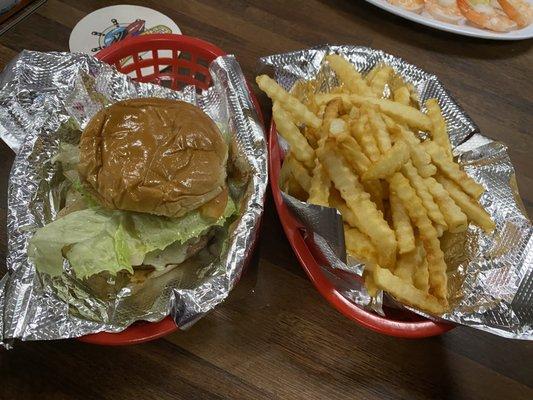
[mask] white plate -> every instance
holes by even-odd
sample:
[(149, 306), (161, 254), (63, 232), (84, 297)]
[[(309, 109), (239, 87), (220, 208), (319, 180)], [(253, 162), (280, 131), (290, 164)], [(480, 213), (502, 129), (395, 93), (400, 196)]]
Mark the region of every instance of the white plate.
[(146, 7), (129, 5), (117, 5), (99, 9), (87, 15), (79, 21), (72, 31), (70, 36), (69, 45), (71, 52), (80, 52), (93, 55), (101, 49), (106, 47), (123, 39), (127, 36), (132, 36), (153, 33), (173, 33), (180, 34), (181, 32), (178, 26), (170, 18), (159, 12)]
[(533, 38), (533, 24), (521, 29), (505, 33), (492, 32), (492, 31), (480, 29), (469, 25), (456, 25), (439, 21), (433, 18), (426, 13), (418, 14), (411, 12), (390, 4), (385, 0), (365, 0), (368, 2), (387, 11), (412, 21), (437, 29), (462, 35), (481, 38), (497, 40), (519, 40)]

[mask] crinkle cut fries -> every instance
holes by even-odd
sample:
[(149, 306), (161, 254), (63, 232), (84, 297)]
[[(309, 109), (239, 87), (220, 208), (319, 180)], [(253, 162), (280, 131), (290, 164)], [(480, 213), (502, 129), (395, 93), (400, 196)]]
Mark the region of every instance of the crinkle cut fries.
[(384, 64), (377, 65), (364, 77), (352, 64), (340, 55), (330, 54), (324, 60), (336, 74), (340, 85), (328, 94), (314, 94), (314, 81), (298, 81), (290, 94), (267, 75), (256, 77), (257, 85), (273, 100), (273, 117), (278, 133), (288, 142), (290, 149), (281, 168), (280, 182), (282, 190), (308, 203), (337, 208), (342, 215), (345, 232), (346, 247), (349, 254), (365, 263), (364, 280), (369, 293), (375, 296), (380, 289), (387, 292), (403, 303), (433, 314), (443, 314), (448, 307), (447, 269), (440, 241), (443, 235), (464, 232), (471, 221), (489, 233), (495, 228), (494, 222), (478, 202), (485, 189), (465, 173), (454, 160), (445, 121), (437, 100), (431, 98), (425, 102), (427, 113), (420, 111), (415, 89), (395, 73), (392, 67)]

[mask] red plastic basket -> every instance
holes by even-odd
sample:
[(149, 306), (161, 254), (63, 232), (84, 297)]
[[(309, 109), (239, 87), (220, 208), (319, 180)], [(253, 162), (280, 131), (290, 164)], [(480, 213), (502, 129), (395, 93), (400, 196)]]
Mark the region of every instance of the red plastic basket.
[[(211, 81), (208, 67), (213, 60), (220, 56), (227, 55), (224, 51), (210, 43), (199, 39), (182, 35), (166, 34), (155, 34), (135, 37), (122, 41), (97, 53), (96, 58), (115, 66), (118, 71), (131, 76), (137, 81), (154, 83), (177, 90), (186, 85), (194, 85), (200, 89), (206, 89), (211, 85)], [(177, 330), (177, 326), (170, 316), (157, 323), (141, 322), (136, 322), (122, 332), (116, 333), (109, 333), (103, 332), (84, 336), (77, 339), (84, 342), (103, 345), (127, 345), (145, 342), (159, 338)], [(262, 117), (259, 105), (251, 89), (250, 95), (260, 118)]]
[(325, 275), (319, 264), (320, 255), (314, 250), (315, 246), (312, 242), (305, 239), (302, 233), (303, 228), (287, 207), (283, 201), (279, 187), (279, 175), (282, 158), (282, 153), (278, 143), (275, 125), (272, 120), (269, 132), (269, 158), (270, 180), (274, 200), (282, 225), (290, 243), (297, 257), (310, 279), (318, 290), (327, 301), (341, 313), (359, 324), (374, 331), (392, 336), (406, 338), (424, 338), (439, 335), (453, 329), (456, 325), (445, 323), (437, 323), (410, 312), (386, 309), (386, 317), (382, 317), (374, 313), (364, 310), (343, 296)]

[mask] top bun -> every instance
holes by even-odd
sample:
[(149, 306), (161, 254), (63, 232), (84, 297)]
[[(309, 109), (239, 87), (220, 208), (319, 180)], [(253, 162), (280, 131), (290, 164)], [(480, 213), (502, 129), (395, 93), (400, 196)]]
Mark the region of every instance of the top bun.
[(141, 98), (118, 102), (98, 112), (90, 121), (81, 135), (79, 172), (82, 181), (97, 198), (103, 206), (108, 208), (142, 212), (171, 217), (178, 217), (203, 205), (218, 195), (225, 188), (227, 152), (227, 147), (215, 123), (200, 109), (186, 102), (156, 98)]

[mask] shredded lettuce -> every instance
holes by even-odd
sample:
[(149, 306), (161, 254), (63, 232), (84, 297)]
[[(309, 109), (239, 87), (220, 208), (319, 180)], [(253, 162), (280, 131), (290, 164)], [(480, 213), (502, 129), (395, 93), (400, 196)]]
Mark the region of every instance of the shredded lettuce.
[(162, 269), (169, 264), (178, 264), (182, 262), (186, 259), (189, 241), (185, 243), (175, 242), (167, 247), (163, 250), (157, 250), (147, 253), (144, 259), (143, 264), (150, 265), (157, 269)]
[[(194, 237), (198, 237), (205, 229), (207, 220), (202, 217), (199, 212), (191, 212), (180, 218), (176, 219), (162, 218), (154, 215), (146, 214), (136, 214), (131, 216), (135, 225), (141, 241), (147, 247), (148, 251), (162, 250), (172, 243), (177, 242), (183, 243)], [(233, 211), (229, 201), (226, 210), (220, 220), (222, 223)]]
[(58, 163), (58, 162), (62, 164), (64, 170), (75, 169), (79, 161), (80, 157), (80, 153), (79, 146), (66, 143), (61, 143), (59, 146), (59, 150), (57, 154), (52, 158), (52, 163)]
[(71, 182), (72, 184), (72, 188), (78, 192), (80, 194), (81, 194), (86, 203), (88, 207), (95, 208), (99, 207), (98, 206), (98, 202), (96, 200), (88, 191), (83, 185), (79, 179), (76, 179)]
[(58, 152), (52, 159), (52, 163), (60, 163), (62, 167), (64, 175), (71, 185), (72, 189), (82, 195), (87, 206), (93, 208), (98, 207), (98, 204), (96, 200), (86, 189), (81, 182), (77, 169), (80, 157), (80, 151), (79, 146), (66, 143), (60, 143)]
[[(146, 254), (159, 250), (163, 250), (173, 244), (178, 251), (179, 245), (199, 236), (213, 226), (221, 226), (237, 210), (230, 198), (223, 215), (216, 221), (211, 221), (202, 217), (198, 211), (193, 211), (180, 218), (168, 218), (147, 214), (122, 211), (110, 211), (92, 208), (71, 213), (37, 230), (29, 243), (28, 254), (38, 271), (53, 276), (59, 276), (63, 271), (64, 255), (77, 277), (81, 279), (106, 271), (113, 275), (122, 270), (133, 272), (133, 266), (142, 264)], [(170, 249), (165, 256), (165, 260), (173, 253)]]

